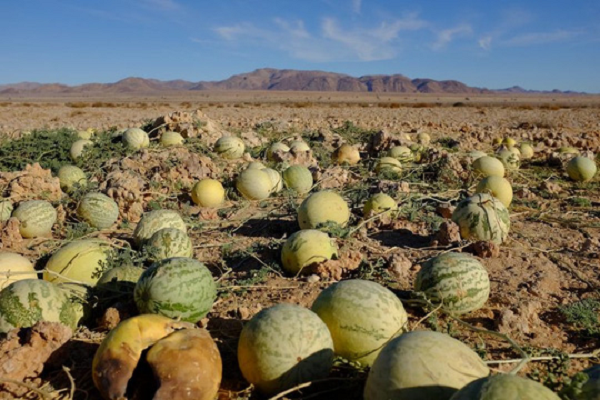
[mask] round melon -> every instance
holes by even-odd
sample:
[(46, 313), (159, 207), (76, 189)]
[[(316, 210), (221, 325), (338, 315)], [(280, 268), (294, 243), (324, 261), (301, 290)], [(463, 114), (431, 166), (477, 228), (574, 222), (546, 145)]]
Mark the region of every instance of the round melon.
[(413, 161), (414, 157), (413, 153), (410, 148), (409, 148), (405, 146), (395, 146), (388, 150), (387, 155), (389, 157), (395, 158), (396, 159), (401, 162), (409, 162)]
[(240, 138), (232, 136), (224, 136), (219, 139), (214, 146), (214, 150), (217, 154), (223, 158), (228, 159), (236, 159), (240, 158), (244, 154), (245, 148), (244, 142)]
[(281, 191), (283, 187), (283, 179), (281, 174), (277, 171), (273, 169), (269, 168), (265, 168), (261, 170), (269, 175), (272, 184), (271, 189), (271, 193), (276, 193)]
[(119, 216), (119, 208), (116, 202), (111, 198), (101, 193), (87, 193), (81, 200), (77, 209), (77, 216), (91, 226), (98, 229), (106, 229), (112, 226), (117, 220)]
[(508, 208), (512, 201), (513, 196), (513, 192), (511, 184), (505, 178), (496, 176), (490, 176), (481, 180), (476, 189), (476, 193), (488, 193), (502, 202), (503, 205)]
[(335, 283), (320, 293), (313, 304), (311, 309), (323, 320), (329, 329), (333, 340), (335, 354), (347, 360), (360, 362), (364, 366), (371, 366), (384, 346), (395, 337), (401, 334), (406, 327), (407, 321), (407, 314), (399, 298), (389, 290), (378, 283), (359, 279), (353, 279)]
[(187, 228), (185, 223), (181, 217), (176, 211), (164, 209), (144, 213), (133, 233), (133, 237), (135, 244), (139, 247), (149, 239), (150, 239), (153, 234), (162, 229), (167, 228), (175, 228), (187, 233)]
[(366, 219), (370, 216), (380, 214), (386, 212), (391, 213), (398, 210), (398, 206), (396, 202), (393, 198), (388, 195), (384, 193), (377, 193), (368, 199), (365, 204), (363, 208), (363, 215)]
[(264, 170), (256, 169), (246, 169), (239, 174), (236, 180), (236, 187), (237, 189), (243, 197), (249, 200), (263, 200), (269, 197), (273, 185), (270, 176)]
[(25, 279), (12, 283), (0, 291), (0, 333), (5, 333), (13, 329), (30, 327), (39, 321), (58, 322), (75, 329), (81, 316), (72, 304), (66, 293), (55, 284), (39, 279)]
[(283, 267), (290, 275), (297, 275), (301, 273), (303, 269), (311, 264), (328, 260), (337, 255), (337, 248), (327, 233), (313, 229), (304, 229), (293, 234), (287, 239), (282, 248), (281, 257)]
[(509, 148), (513, 148), (517, 143), (513, 138), (507, 137), (503, 139), (502, 144)]
[[(520, 157), (515, 152), (510, 149), (502, 149), (496, 154), (506, 170), (517, 170), (520, 165)], [(515, 150), (517, 148), (511, 148)]]
[(530, 144), (526, 143), (522, 143), (519, 148), (521, 154), (521, 158), (524, 159), (530, 159), (532, 158), (534, 154), (534, 150), (532, 146)]
[(401, 163), (397, 159), (390, 157), (383, 157), (379, 159), (375, 167), (375, 173), (389, 172), (393, 172), (398, 173), (402, 172), (402, 167)]
[(137, 283), (141, 275), (145, 270), (144, 268), (138, 267), (131, 265), (121, 265), (109, 269), (104, 272), (101, 276), (97, 283), (97, 285), (105, 284), (118, 281), (121, 282)]
[(267, 155), (267, 160), (272, 161), (277, 161), (274, 156), (276, 152), (281, 152), (286, 153), (290, 151), (290, 148), (285, 144), (280, 142), (276, 142), (269, 146), (267, 150), (266, 157)]
[(464, 253), (444, 253), (425, 262), (417, 274), (415, 282), (415, 290), (426, 294), (427, 298), (434, 304), (442, 304), (443, 309), (450, 313), (459, 315), (480, 309), (484, 306), (489, 297), (490, 287), (490, 280), (486, 269), (475, 257)]
[(472, 165), (473, 170), (484, 177), (491, 176), (495, 176), (504, 177), (505, 173), (505, 169), (502, 162), (496, 158), (485, 155), (487, 156), (480, 157), (475, 160)]
[(332, 191), (320, 191), (312, 194), (305, 199), (301, 204), (298, 210), (298, 222), (301, 229), (318, 229), (321, 224), (336, 224), (342, 227), (346, 226), (350, 217), (350, 212), (346, 201), (338, 194)]
[(225, 201), (225, 191), (221, 183), (216, 180), (207, 178), (199, 181), (194, 185), (191, 191), (191, 196), (194, 203), (199, 206), (204, 207), (218, 207)]
[(312, 174), (308, 168), (304, 166), (300, 165), (294, 165), (287, 168), (282, 174), (284, 183), (287, 188), (295, 191), (300, 194), (304, 194), (309, 192), (313, 185), (313, 179)]
[(77, 132), (77, 137), (81, 139), (91, 139), (93, 136), (95, 132), (94, 131), (92, 128), (88, 128), (87, 130), (81, 130)]
[(297, 305), (283, 303), (260, 311), (243, 327), (238, 344), (238, 360), (240, 369), (245, 379), (265, 395), (271, 396), (300, 384), (325, 378), (329, 375), (333, 362), (333, 345), (331, 336), (325, 323), (312, 311)]
[(431, 139), (430, 135), (424, 132), (420, 132), (422, 133), (418, 133), (416, 137), (418, 143), (425, 146), (429, 145), (430, 141), (431, 143)]
[(93, 144), (94, 143), (90, 140), (86, 139), (82, 139), (75, 141), (72, 145), (70, 149), (70, 155), (73, 160), (77, 160), (83, 153), (85, 147), (92, 146)]
[(485, 377), (489, 375), (489, 370), (477, 354), (463, 343), (443, 333), (428, 331), (413, 331), (402, 335), (394, 339), (383, 348), (369, 372), (364, 392), (364, 400), (388, 400), (392, 399), (413, 400), (447, 400), (462, 387), (476, 379)]
[(12, 217), (17, 218), (20, 223), (20, 232), (23, 238), (32, 238), (49, 235), (53, 226), (57, 219), (57, 212), (49, 202), (42, 200), (29, 200), (21, 203), (16, 210), (14, 210)]
[(478, 379), (468, 384), (452, 396), (450, 400), (509, 400), (513, 399), (524, 400), (560, 400), (560, 397), (540, 383), (529, 379), (509, 374), (499, 374), (492, 376)]
[(266, 167), (264, 164), (258, 161), (254, 161), (249, 163), (246, 169), (265, 169)]
[(510, 218), (508, 210), (499, 200), (487, 193), (479, 193), (460, 202), (452, 215), (452, 221), (458, 224), (460, 228), (461, 237), (466, 240), (483, 241), (491, 241), (497, 244), (503, 243), (507, 239), (510, 226)]
[(186, 233), (176, 228), (164, 228), (154, 233), (145, 245), (149, 252), (152, 260), (160, 260), (175, 257), (193, 257), (193, 249), (191, 240)]
[(45, 267), (44, 276), (45, 280), (56, 283), (70, 282), (88, 284), (86, 285), (94, 286), (98, 280), (105, 263), (106, 263), (111, 249), (109, 244), (103, 241), (94, 239), (87, 239), (72, 242), (62, 247), (53, 254), (48, 261)]
[(569, 177), (574, 180), (580, 182), (586, 182), (591, 180), (595, 175), (597, 171), (597, 167), (594, 161), (588, 158), (580, 156), (576, 156), (568, 162), (566, 167)]
[(339, 148), (334, 151), (332, 155), (332, 160), (337, 164), (342, 164), (347, 163), (351, 165), (357, 164), (360, 160), (360, 155), (359, 150), (355, 147), (348, 144), (342, 144)]
[(25, 279), (37, 279), (37, 272), (30, 260), (19, 254), (10, 252), (0, 252), (0, 290), (3, 289), (13, 282)]
[(131, 150), (139, 150), (143, 148), (147, 148), (149, 145), (149, 136), (146, 132), (139, 128), (129, 128), (123, 133), (122, 138), (123, 143)]
[(581, 387), (581, 391), (574, 396), (573, 400), (596, 400), (600, 399), (600, 365), (595, 365), (581, 372), (584, 375), (585, 379)]
[(294, 152), (295, 153), (304, 152), (308, 152), (311, 150), (309, 146), (306, 142), (302, 141), (293, 141), (290, 145), (290, 151)]
[(0, 200), (0, 223), (4, 222), (10, 219), (11, 215), (13, 212), (14, 208), (11, 201), (7, 200)]
[(172, 131), (166, 131), (161, 135), (160, 142), (163, 147), (170, 147), (174, 146), (183, 145), (184, 141), (183, 137), (180, 133)]
[(204, 264), (192, 258), (174, 257), (153, 263), (140, 277), (134, 291), (134, 298), (140, 314), (146, 313), (159, 314), (171, 318), (196, 323), (207, 315), (216, 299), (216, 285), (210, 272)]
[(79, 168), (75, 166), (71, 165), (63, 165), (59, 170), (57, 174), (59, 181), (61, 189), (66, 193), (70, 193), (74, 191), (76, 187), (83, 187), (87, 186), (88, 181), (86, 176), (84, 172)]

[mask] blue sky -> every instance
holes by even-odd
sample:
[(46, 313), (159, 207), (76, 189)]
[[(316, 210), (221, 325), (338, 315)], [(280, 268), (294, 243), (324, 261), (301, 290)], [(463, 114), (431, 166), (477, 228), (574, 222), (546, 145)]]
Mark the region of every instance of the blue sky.
[(225, 79), (231, 75), (265, 67), (322, 70), (346, 73), (354, 76), (400, 73), (412, 78), (456, 79), (473, 86), (499, 88), (517, 85), (530, 89), (548, 90), (553, 89), (600, 92), (600, 0), (494, 1), (460, 0), (446, 1), (312, 0), (4, 0), (0, 17), (0, 84), (27, 81), (79, 84), (89, 82), (112, 82), (131, 76), (165, 80), (182, 79), (193, 81)]

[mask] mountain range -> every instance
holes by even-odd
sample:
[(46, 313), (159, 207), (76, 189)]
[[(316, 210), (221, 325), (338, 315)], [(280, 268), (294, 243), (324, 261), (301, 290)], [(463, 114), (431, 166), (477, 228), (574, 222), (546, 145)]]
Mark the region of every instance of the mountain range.
[(159, 81), (161, 80), (132, 77), (112, 83), (90, 83), (74, 86), (57, 83), (48, 84), (29, 82), (0, 85), (0, 95), (23, 94), (89, 94), (148, 93), (170, 91), (198, 91), (202, 90), (219, 91), (269, 90), (280, 91), (314, 91), (396, 93), (443, 93), (454, 94), (537, 93), (575, 94), (577, 92), (556, 90), (550, 91), (530, 91), (517, 86), (506, 89), (493, 90), (482, 88), (472, 87), (455, 80), (411, 79), (401, 74), (385, 75), (367, 75), (358, 77), (332, 72), (263, 68), (251, 72), (234, 75), (227, 79), (219, 81), (206, 81), (194, 82), (182, 80)]

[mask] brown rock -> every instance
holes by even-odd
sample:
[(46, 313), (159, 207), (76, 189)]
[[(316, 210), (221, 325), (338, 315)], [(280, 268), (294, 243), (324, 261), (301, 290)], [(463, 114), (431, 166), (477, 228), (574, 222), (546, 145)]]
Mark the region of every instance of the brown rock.
[(446, 221), (441, 224), (438, 232), (436, 233), (435, 238), (439, 245), (446, 246), (451, 244), (456, 243), (461, 241), (460, 230), (459, 226), (455, 223), (451, 221)]

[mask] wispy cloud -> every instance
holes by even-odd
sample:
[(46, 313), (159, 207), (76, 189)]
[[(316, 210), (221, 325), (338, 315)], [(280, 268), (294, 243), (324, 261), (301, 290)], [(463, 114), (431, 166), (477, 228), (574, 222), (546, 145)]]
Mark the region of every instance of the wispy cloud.
[(478, 42), (479, 47), (487, 51), (491, 50), (492, 43), (493, 39), (492, 36), (488, 35), (489, 36), (484, 36), (479, 39)]
[(470, 35), (473, 31), (471, 26), (467, 24), (458, 25), (460, 26), (439, 31), (437, 34), (437, 39), (432, 45), (433, 50), (439, 50), (445, 47), (457, 37), (465, 36)]
[(518, 35), (506, 40), (502, 40), (501, 44), (505, 46), (528, 46), (569, 41), (573, 38), (582, 34), (582, 31), (566, 30), (559, 29), (551, 32), (535, 32)]
[(357, 14), (361, 14), (362, 0), (352, 0), (351, 4), (352, 8), (352, 11)]

